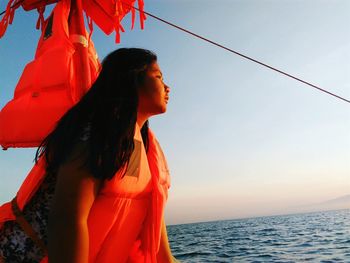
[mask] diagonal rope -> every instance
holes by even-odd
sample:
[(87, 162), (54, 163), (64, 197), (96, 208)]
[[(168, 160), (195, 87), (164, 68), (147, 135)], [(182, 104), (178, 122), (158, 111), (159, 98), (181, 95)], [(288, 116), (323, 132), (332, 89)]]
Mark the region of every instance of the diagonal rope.
[[(26, 0), (21, 0), (16, 2), (11, 6), (12, 10), (14, 7), (16, 9), (19, 5), (23, 4), (21, 3), (25, 1)], [(6, 10), (5, 10), (1, 12), (0, 15), (0, 16), (6, 13)]]
[[(332, 96), (344, 101), (350, 104), (350, 100), (347, 99), (329, 91), (321, 88), (309, 82), (302, 80), (302, 79), (292, 75), (288, 73), (271, 66), (267, 64), (245, 55), (227, 47), (195, 33), (188, 30), (156, 16), (149, 13), (145, 11), (141, 11), (144, 13), (153, 18), (171, 26), (195, 37), (210, 43), (218, 47), (228, 51), (244, 58), (253, 62), (261, 65), (270, 69), (300, 82), (318, 90)], [(137, 7), (134, 7), (124, 2), (122, 3), (124, 3), (141, 12)]]
[[(139, 11), (140, 12), (142, 12), (151, 17), (162, 22), (191, 35), (202, 40), (212, 44), (218, 47), (235, 54), (253, 62), (277, 72), (302, 83), (320, 91), (332, 96), (348, 103), (350, 103), (350, 100), (347, 99), (329, 91), (319, 87), (318, 86), (306, 81), (302, 80), (302, 79), (283, 71), (255, 59), (243, 54), (236, 51), (218, 43), (181, 27), (161, 18), (145, 11), (140, 11), (140, 9), (136, 7), (122, 1), (124, 4), (129, 6)], [(16, 2), (11, 8), (15, 7), (24, 1), (25, 0), (21, 0), (21, 1)], [(2, 15), (7, 11), (3, 11), (0, 15)]]

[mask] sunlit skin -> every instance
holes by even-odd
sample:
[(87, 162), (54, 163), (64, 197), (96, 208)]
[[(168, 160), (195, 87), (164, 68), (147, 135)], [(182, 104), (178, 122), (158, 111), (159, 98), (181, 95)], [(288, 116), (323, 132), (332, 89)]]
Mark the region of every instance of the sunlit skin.
[(147, 70), (143, 85), (138, 89), (139, 102), (138, 107), (137, 122), (140, 128), (144, 123), (149, 117), (166, 112), (170, 89), (164, 82), (162, 73), (160, 68), (157, 62), (153, 62)]
[[(165, 84), (163, 79), (163, 75), (159, 66), (157, 62), (153, 62), (149, 67), (147, 71), (145, 76), (144, 83), (138, 90), (138, 98), (139, 100), (137, 118), (137, 123), (139, 127), (142, 127), (145, 121), (150, 117), (154, 115), (165, 113), (167, 109), (167, 105), (169, 98), (170, 87)], [(161, 234), (161, 239), (159, 251), (157, 257), (157, 261), (162, 262), (173, 262), (171, 263), (179, 262), (172, 255), (169, 243), (167, 234), (166, 225), (163, 218)]]

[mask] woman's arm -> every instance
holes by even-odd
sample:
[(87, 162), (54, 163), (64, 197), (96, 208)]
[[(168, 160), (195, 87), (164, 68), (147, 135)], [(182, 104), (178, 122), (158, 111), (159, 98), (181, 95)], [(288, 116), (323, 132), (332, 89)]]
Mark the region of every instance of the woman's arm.
[(157, 261), (167, 263), (171, 263), (180, 262), (174, 258), (176, 257), (173, 257), (169, 243), (167, 234), (166, 225), (163, 217), (162, 223), (161, 238), (160, 243), (160, 247), (157, 256)]
[(89, 236), (87, 224), (87, 219), (92, 205), (98, 192), (101, 182), (93, 177), (87, 170), (81, 168), (82, 162), (73, 156), (69, 161), (62, 165), (58, 172), (54, 198), (52, 204), (50, 211), (48, 226), (48, 239), (49, 263), (87, 263), (89, 251)]

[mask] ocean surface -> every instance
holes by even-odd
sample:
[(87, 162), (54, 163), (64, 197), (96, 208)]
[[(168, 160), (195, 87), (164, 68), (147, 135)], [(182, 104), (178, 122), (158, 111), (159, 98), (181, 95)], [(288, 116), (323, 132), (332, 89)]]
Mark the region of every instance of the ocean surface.
[(169, 240), (173, 255), (182, 262), (188, 263), (193, 262), (350, 262), (350, 209), (344, 210), (289, 215), (262, 217), (187, 224), (167, 226)]

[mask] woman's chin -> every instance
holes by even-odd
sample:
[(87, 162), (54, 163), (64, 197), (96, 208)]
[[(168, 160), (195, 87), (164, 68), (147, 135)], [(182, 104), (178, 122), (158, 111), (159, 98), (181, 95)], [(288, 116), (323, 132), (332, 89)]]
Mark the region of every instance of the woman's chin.
[(165, 113), (167, 110), (167, 104), (165, 104), (162, 108), (162, 113)]
[(157, 110), (155, 114), (154, 115), (162, 114), (166, 112), (167, 110), (167, 105), (161, 105)]

